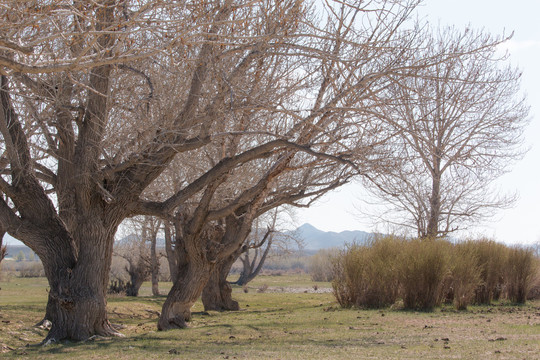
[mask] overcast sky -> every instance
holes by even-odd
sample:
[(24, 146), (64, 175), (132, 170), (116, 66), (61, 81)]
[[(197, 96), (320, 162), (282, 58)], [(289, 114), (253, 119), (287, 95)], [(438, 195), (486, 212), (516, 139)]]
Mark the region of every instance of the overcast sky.
[[(502, 211), (490, 222), (471, 231), (476, 235), (481, 234), (509, 244), (519, 243), (530, 244), (540, 240), (540, 150), (538, 138), (540, 134), (540, 29), (537, 18), (540, 13), (540, 0), (427, 0), (418, 10), (420, 17), (429, 19), (433, 24), (454, 25), (464, 28), (469, 25), (473, 28), (482, 28), (495, 34), (514, 33), (512, 40), (506, 44), (512, 64), (519, 67), (523, 71), (522, 88), (528, 99), (531, 121), (525, 135), (526, 144), (531, 148), (523, 160), (516, 164), (511, 172), (499, 180), (501, 190), (510, 192), (517, 191), (519, 195), (519, 200), (514, 208)], [(362, 191), (358, 185), (348, 185), (336, 192), (328, 194), (312, 208), (297, 211), (297, 224), (308, 222), (320, 229), (326, 231), (361, 230), (372, 231), (385, 229), (375, 229), (363, 220), (356, 208), (361, 203)]]

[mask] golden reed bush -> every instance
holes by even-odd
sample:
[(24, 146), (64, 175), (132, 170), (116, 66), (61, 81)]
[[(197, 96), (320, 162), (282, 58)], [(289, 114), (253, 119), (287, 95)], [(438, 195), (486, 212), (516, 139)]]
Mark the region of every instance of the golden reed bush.
[(408, 240), (392, 236), (383, 236), (375, 239), (367, 245), (352, 244), (333, 257), (333, 286), (334, 294), (339, 304), (344, 307), (379, 308), (389, 306), (401, 299), (405, 309), (429, 311), (446, 300), (454, 303), (456, 309), (465, 310), (471, 303), (488, 304), (504, 295), (513, 302), (523, 303), (535, 279), (538, 260), (531, 249), (506, 246), (487, 239), (471, 240), (455, 244), (442, 239), (418, 239)]

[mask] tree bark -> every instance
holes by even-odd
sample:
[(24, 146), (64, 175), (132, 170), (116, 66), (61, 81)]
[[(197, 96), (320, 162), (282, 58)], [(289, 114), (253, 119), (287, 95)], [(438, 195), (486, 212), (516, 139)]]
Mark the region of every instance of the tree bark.
[(239, 256), (235, 254), (230, 256), (224, 261), (215, 267), (211, 274), (207, 283), (202, 292), (202, 300), (205, 311), (213, 310), (216, 311), (239, 311), (239, 306), (238, 302), (232, 299), (232, 290), (231, 286), (227, 280), (227, 277), (233, 264)]
[(147, 277), (148, 273), (145, 265), (142, 265), (146, 268), (140, 268), (141, 264), (137, 264), (139, 265), (131, 268), (128, 272), (130, 276), (130, 280), (126, 287), (126, 296), (137, 297), (139, 292), (140, 288)]
[(166, 330), (178, 328), (186, 328), (188, 323), (191, 319), (191, 309), (193, 305), (199, 297), (210, 276), (213, 265), (202, 261), (190, 261), (184, 268), (179, 271), (179, 279), (172, 287), (162, 308), (162, 312), (158, 322), (158, 330)]
[(206, 224), (195, 217), (188, 220), (180, 213), (175, 223), (175, 258), (177, 262), (177, 278), (172, 287), (162, 308), (162, 312), (158, 324), (158, 330), (164, 330), (187, 327), (187, 323), (191, 318), (191, 308), (200, 296), (220, 258), (220, 241), (224, 235), (222, 227), (218, 225)]
[(156, 247), (157, 239), (157, 233), (159, 226), (152, 229), (151, 245), (150, 252), (151, 272), (152, 294), (155, 296), (159, 296), (159, 287), (158, 283), (159, 279), (158, 280), (159, 274), (159, 263), (157, 255)]
[[(103, 228), (93, 225), (83, 226), (87, 233), (85, 239), (89, 244), (91, 239), (100, 241), (104, 246), (87, 247), (81, 244), (85, 241), (80, 238), (80, 251), (84, 251), (84, 256), (81, 256), (75, 261), (68, 247), (50, 247), (47, 253), (38, 253), (43, 263), (50, 287), (45, 319), (52, 322), (51, 330), (43, 343), (59, 342), (64, 339), (77, 340), (84, 340), (94, 335), (107, 336), (121, 336), (109, 323), (106, 310), (106, 294), (110, 261), (106, 248), (108, 243), (112, 244), (112, 235), (107, 235)], [(89, 231), (92, 226), (95, 232)]]
[(170, 272), (170, 276), (171, 282), (175, 283), (178, 279), (178, 264), (177, 257), (176, 253), (173, 248), (173, 237), (171, 228), (171, 224), (165, 220), (164, 224), (165, 246), (166, 254)]
[(432, 191), (429, 202), (430, 206), (430, 212), (425, 237), (430, 238), (436, 238), (439, 234), (439, 226), (440, 210), (441, 206), (440, 201), (440, 183), (441, 177), (438, 171), (433, 175), (432, 182)]

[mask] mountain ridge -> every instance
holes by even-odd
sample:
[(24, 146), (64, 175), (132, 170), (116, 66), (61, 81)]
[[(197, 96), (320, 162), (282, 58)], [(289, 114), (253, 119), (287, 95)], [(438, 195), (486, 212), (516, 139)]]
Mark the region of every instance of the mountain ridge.
[(304, 250), (318, 250), (336, 247), (343, 247), (346, 245), (354, 242), (362, 244), (370, 240), (374, 234), (358, 230), (347, 230), (339, 232), (328, 231), (328, 232), (317, 229), (315, 226), (309, 223), (305, 223), (292, 232), (304, 242)]

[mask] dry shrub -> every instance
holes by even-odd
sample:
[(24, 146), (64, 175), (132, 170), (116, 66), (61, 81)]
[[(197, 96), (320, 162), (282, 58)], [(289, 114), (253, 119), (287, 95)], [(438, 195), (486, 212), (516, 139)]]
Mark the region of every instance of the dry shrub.
[(527, 296), (527, 300), (539, 300), (540, 298), (540, 259), (537, 258), (536, 261), (536, 275), (535, 275), (530, 289)]
[(508, 250), (508, 255), (505, 269), (506, 275), (506, 284), (508, 297), (512, 302), (521, 304), (525, 303), (529, 291), (532, 286), (535, 274), (536, 274), (536, 260), (532, 249), (516, 247), (513, 247)]
[(308, 265), (308, 271), (310, 274), (312, 280), (318, 282), (332, 282), (334, 273), (333, 268), (332, 260), (340, 252), (336, 249), (324, 249), (319, 251), (314, 255), (310, 259)]
[(391, 236), (377, 238), (369, 245), (359, 245), (353, 244), (341, 253), (334, 263), (334, 276), (333, 287), (336, 298), (341, 305), (347, 307), (353, 306), (369, 308), (378, 308), (391, 305), (396, 301), (398, 294), (398, 278), (395, 266), (402, 240)]
[(443, 290), (443, 282), (449, 271), (449, 256), (451, 249), (451, 244), (445, 240), (423, 239), (417, 239), (407, 242), (405, 242), (401, 254), (398, 258), (398, 263), (400, 287), (405, 309), (424, 310), (428, 311), (441, 304)]
[(22, 262), (20, 267), (19, 268), (19, 276), (23, 278), (45, 277), (45, 272), (43, 266), (41, 262)]
[(453, 297), (453, 302), (457, 310), (466, 310), (468, 305), (474, 300), (477, 289), (481, 282), (480, 272), (480, 268), (477, 255), (474, 249), (474, 243), (470, 241), (454, 245), (450, 265), (450, 272), (449, 281), (446, 282), (451, 289)]
[(477, 258), (480, 278), (480, 283), (475, 292), (475, 304), (490, 304), (494, 300), (498, 300), (502, 294), (504, 286), (504, 276), (506, 260), (508, 255), (508, 248), (503, 244), (497, 243), (494, 241), (483, 238), (478, 240), (467, 242), (469, 251), (474, 253)]

